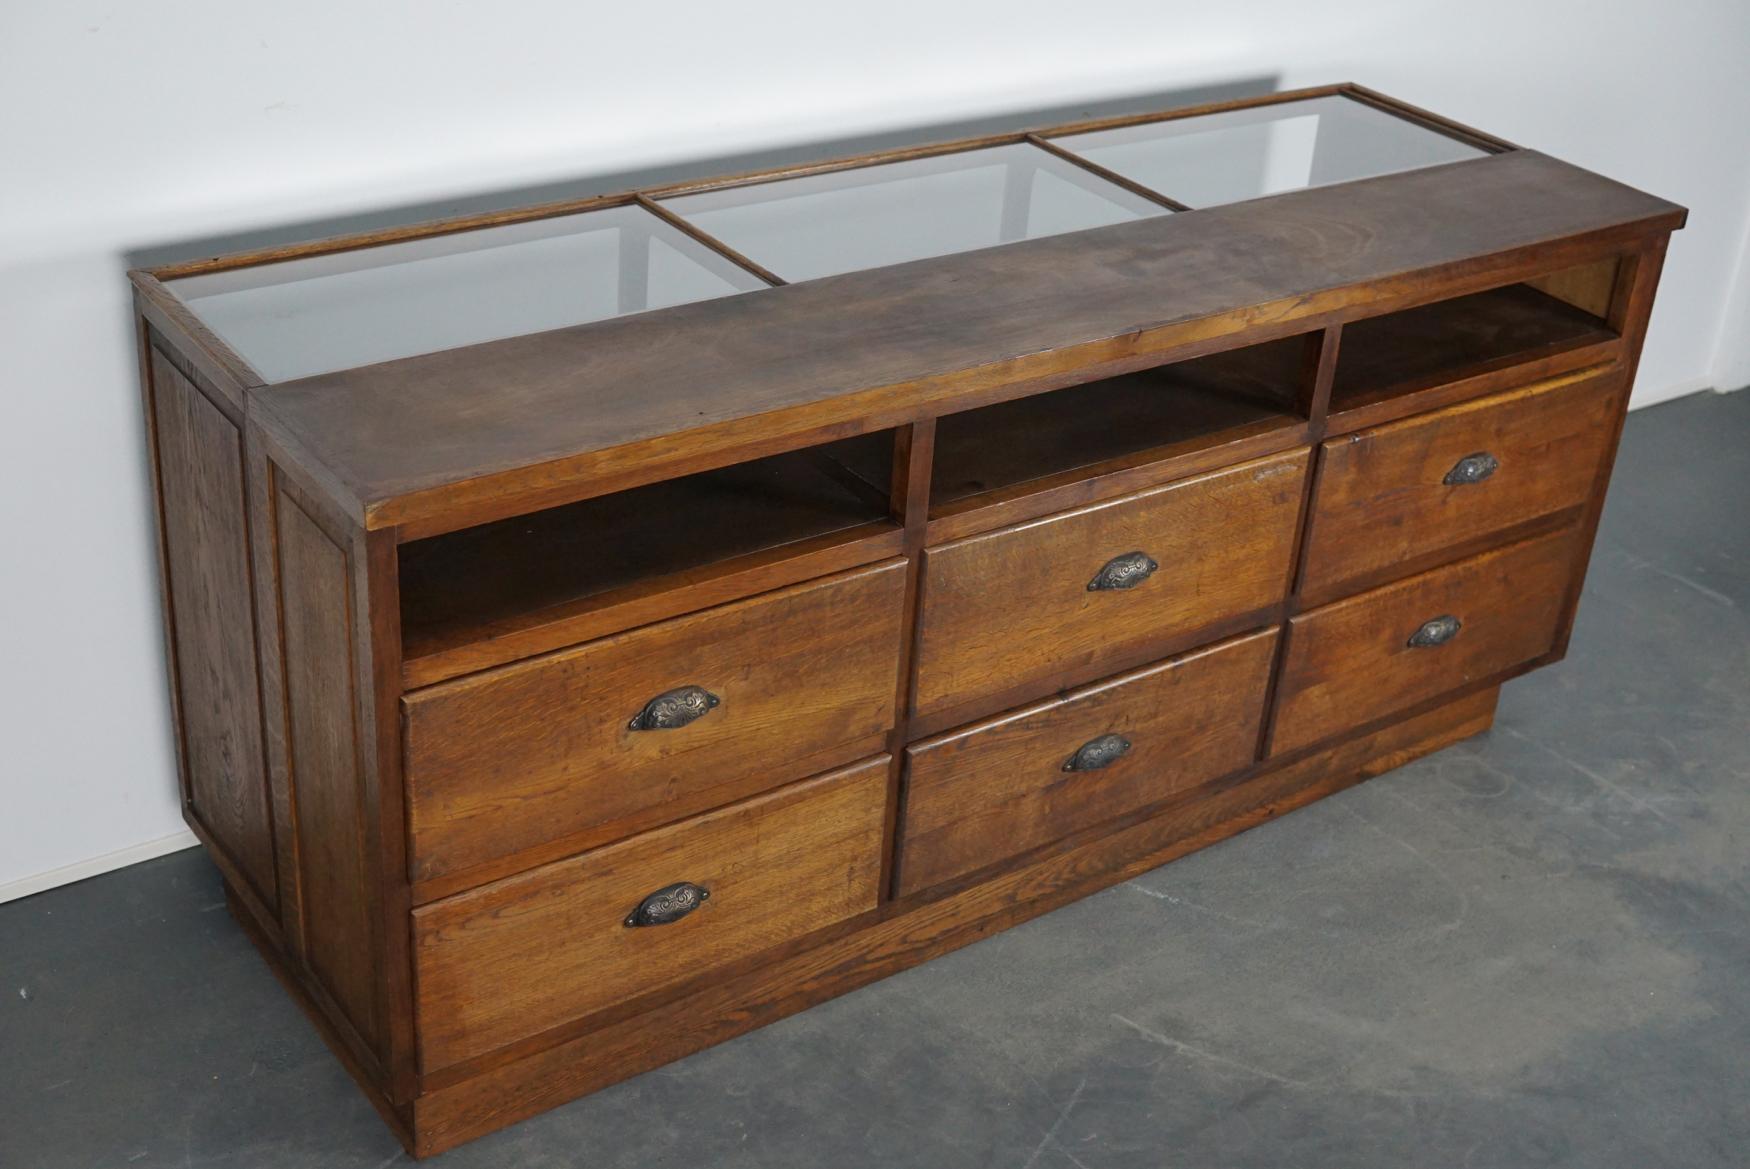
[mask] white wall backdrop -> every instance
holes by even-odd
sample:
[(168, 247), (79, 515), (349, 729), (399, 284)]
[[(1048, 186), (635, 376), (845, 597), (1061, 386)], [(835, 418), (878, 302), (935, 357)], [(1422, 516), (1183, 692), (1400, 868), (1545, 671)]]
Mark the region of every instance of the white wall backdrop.
[(878, 5), (779, 0), (646, 7), (548, 1), (343, 3), (339, 0), (12, 0), (0, 8), (0, 572), (0, 899), (183, 844), (177, 813), (125, 268), (238, 245), (523, 198), (614, 187), (698, 159), (697, 171), (770, 160), (800, 142), (890, 142), (903, 127), (937, 126), (923, 138), (1094, 110), (1137, 107), (1218, 92), (1357, 80), (1689, 205), (1692, 219), (1671, 250), (1635, 400), (1641, 405), (1704, 387), (1750, 382), (1750, 68), (1750, 6), (1734, 0), (1388, 2), (1269, 0), (1213, 5), (1154, 0), (883, 0)]

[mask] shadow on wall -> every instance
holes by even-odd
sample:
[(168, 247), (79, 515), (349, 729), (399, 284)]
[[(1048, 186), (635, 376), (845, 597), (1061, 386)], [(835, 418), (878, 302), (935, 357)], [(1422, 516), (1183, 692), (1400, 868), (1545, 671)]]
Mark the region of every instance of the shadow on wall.
[(1029, 108), (977, 118), (946, 120), (926, 125), (772, 149), (720, 155), (640, 170), (578, 175), (568, 179), (463, 197), (406, 204), (371, 212), (304, 221), (263, 229), (192, 238), (127, 251), (124, 256), (128, 268), (149, 268), (232, 252), (272, 247), (352, 233), (373, 231), (432, 219), (489, 212), (551, 201), (571, 200), (684, 180), (808, 163), (874, 151), (1026, 129), (1076, 120), (1145, 112), (1260, 95), (1280, 89), (1280, 75), (1264, 75), (1196, 86), (1157, 90), (1091, 102)]

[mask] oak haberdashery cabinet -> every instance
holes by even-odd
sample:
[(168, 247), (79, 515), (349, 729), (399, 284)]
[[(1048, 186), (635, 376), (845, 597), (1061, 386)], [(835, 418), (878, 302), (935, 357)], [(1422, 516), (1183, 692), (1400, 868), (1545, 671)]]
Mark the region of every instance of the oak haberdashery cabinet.
[(1667, 241), (1684, 209), (1352, 84), (1246, 101), (1009, 134), (184, 263), (134, 275), (185, 815), (220, 867), (234, 914), (408, 1149), (429, 1155), (987, 935), (1489, 727), (1502, 682), (1564, 654)]

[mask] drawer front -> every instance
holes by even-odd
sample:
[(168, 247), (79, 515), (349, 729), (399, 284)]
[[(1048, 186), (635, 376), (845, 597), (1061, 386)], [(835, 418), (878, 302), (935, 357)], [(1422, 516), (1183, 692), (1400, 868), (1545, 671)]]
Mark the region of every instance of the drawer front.
[(1579, 548), (1578, 528), (1572, 527), (1461, 561), (1297, 616), (1290, 624), (1272, 744), (1273, 754), (1293, 750), (1524, 663), (1550, 650), (1557, 635)]
[(1048, 518), (956, 541), (927, 550), (914, 710), (923, 715), (1028, 682), (1056, 676), (1097, 676), (1099, 664), (1171, 637), (1266, 608), (1282, 600), (1286, 592), (1299, 505), (1309, 453), (1302, 449)]
[[(442, 1068), (635, 997), (662, 990), (872, 909), (878, 901), (889, 758), (883, 757), (421, 907), (413, 913), (419, 1043), (423, 1070)], [(678, 886), (691, 887), (663, 904), (650, 897)]]
[(1173, 793), (1249, 765), (1255, 757), (1277, 633), (1274, 628), (1201, 649), (908, 748), (899, 872), (900, 894), (918, 891), (1159, 801)]
[(1311, 514), (1302, 595), (1314, 601), (1328, 597), (1345, 581), (1377, 576), (1391, 568), (1588, 501), (1623, 403), (1623, 377), (1614, 372), (1582, 375), (1486, 398), (1324, 443)]
[(583, 833), (586, 841), (667, 822), (878, 751), (892, 722), (900, 647), (905, 564), (893, 561), (643, 628), (507, 668), (419, 691), (404, 700), (413, 877), (427, 879)]

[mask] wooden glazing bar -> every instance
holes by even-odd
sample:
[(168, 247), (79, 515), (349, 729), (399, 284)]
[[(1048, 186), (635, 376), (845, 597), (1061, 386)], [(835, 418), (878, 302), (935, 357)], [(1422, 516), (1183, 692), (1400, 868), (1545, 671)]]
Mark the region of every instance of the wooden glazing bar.
[(1116, 186), (1175, 211), (1190, 211), (1190, 206), (1108, 169), (1037, 134), (1029, 133), (1026, 137), (1027, 142), (1083, 169)]
[(683, 233), (774, 287), (784, 285), (787, 281), (687, 220), (675, 214), (656, 201), (641, 193), (633, 197), (636, 204)]

